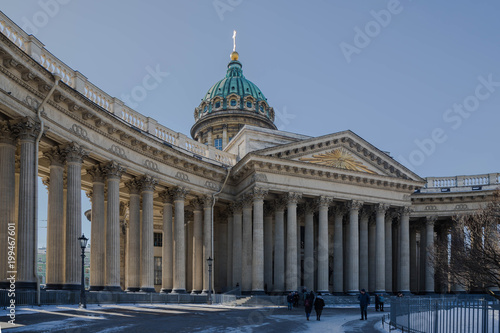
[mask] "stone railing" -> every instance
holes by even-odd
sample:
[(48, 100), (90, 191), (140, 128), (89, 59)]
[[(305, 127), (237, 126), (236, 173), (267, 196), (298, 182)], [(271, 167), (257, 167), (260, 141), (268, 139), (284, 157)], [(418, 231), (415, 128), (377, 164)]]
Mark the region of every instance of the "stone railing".
[(127, 106), (120, 100), (109, 95), (93, 84), (83, 75), (79, 72), (72, 69), (47, 50), (41, 42), (33, 36), (29, 35), (18, 26), (3, 13), (0, 10), (0, 32), (6, 36), (14, 43), (50, 72), (59, 74), (63, 82), (76, 90), (103, 109), (113, 114), (135, 128), (139, 129), (152, 135), (170, 146), (186, 150), (200, 157), (215, 161), (215, 162), (227, 165), (234, 165), (236, 162), (236, 157), (232, 154), (221, 151), (211, 146), (203, 145), (181, 133), (176, 132), (160, 124), (152, 118), (143, 115)]
[(449, 188), (454, 187), (475, 186), (500, 185), (500, 173), (489, 173), (491, 174), (471, 175), (462, 176), (446, 177), (427, 177), (426, 180), (427, 182), (425, 188)]

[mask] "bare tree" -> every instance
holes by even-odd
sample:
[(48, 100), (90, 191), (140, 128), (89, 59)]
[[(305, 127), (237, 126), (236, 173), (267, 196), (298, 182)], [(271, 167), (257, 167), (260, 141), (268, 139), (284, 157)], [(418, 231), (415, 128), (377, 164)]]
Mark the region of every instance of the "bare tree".
[(492, 201), (471, 214), (454, 217), (454, 223), (450, 230), (451, 243), (448, 239), (437, 241), (435, 249), (430, 253), (434, 264), (437, 279), (459, 285), (470, 291), (486, 291), (490, 288), (495, 287), (500, 288), (500, 189), (494, 192)]

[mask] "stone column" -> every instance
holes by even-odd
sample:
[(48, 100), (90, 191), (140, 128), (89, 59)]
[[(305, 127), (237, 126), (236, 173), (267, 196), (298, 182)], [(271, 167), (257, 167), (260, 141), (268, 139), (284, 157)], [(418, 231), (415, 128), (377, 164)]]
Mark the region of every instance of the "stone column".
[(410, 290), (413, 294), (418, 292), (418, 276), (419, 270), (418, 272), (417, 257), (417, 228), (414, 224), (410, 228)]
[(304, 214), (305, 212), (305, 224), (304, 247), (304, 283), (305, 287), (309, 290), (317, 290), (314, 285), (315, 279), (315, 272), (316, 272), (314, 256), (314, 212), (315, 208), (313, 204), (308, 201), (305, 205)]
[(376, 247), (377, 243), (376, 238), (376, 219), (372, 216), (369, 220), (368, 224), (369, 224), (368, 228), (369, 248), (369, 261), (368, 265), (369, 271), (369, 291), (373, 293), (376, 289), (376, 270), (377, 272), (376, 263)]
[(385, 289), (387, 293), (392, 293), (392, 273), (393, 275), (392, 268), (392, 221), (394, 216), (393, 212), (388, 212), (390, 213), (386, 213), (385, 220), (385, 279)]
[(248, 294), (251, 292), (252, 284), (252, 207), (253, 201), (251, 195), (246, 195), (243, 199), (243, 216), (242, 249), (242, 278), (241, 289), (243, 293)]
[(400, 273), (399, 279), (400, 283), (400, 291), (403, 293), (410, 294), (410, 252), (409, 254), (410, 247), (410, 243), (409, 238), (410, 234), (409, 227), (409, 220), (411, 211), (410, 207), (404, 207), (400, 209), (400, 255), (399, 259)]
[(426, 247), (426, 225), (425, 220), (423, 224), (422, 222), (420, 225), (419, 231), (420, 235), (419, 254), (420, 255), (419, 260), (419, 270), (420, 268), (419, 275), (419, 290), (418, 288), (419, 293), (424, 294), (426, 290), (425, 285), (425, 277), (426, 273), (425, 271), (427, 254)]
[(286, 194), (287, 206), (287, 241), (286, 264), (286, 291), (297, 291), (298, 287), (297, 280), (298, 273), (297, 260), (297, 255), (298, 251), (297, 244), (297, 204), (302, 196), (302, 193), (290, 192)]
[(359, 220), (359, 288), (363, 288), (370, 292), (374, 290), (369, 288), (369, 245), (368, 222), (370, 215), (368, 208), (361, 209), (361, 216)]
[(343, 218), (345, 214), (345, 207), (337, 204), (334, 211), (334, 233), (333, 248), (334, 256), (333, 279), (333, 290), (335, 295), (342, 295), (344, 290), (344, 281), (343, 277), (344, 273), (343, 266), (344, 266), (343, 257)]
[(272, 281), (273, 273), (273, 219), (272, 208), (269, 204), (265, 204), (264, 209), (264, 289), (267, 293), (273, 290), (273, 285)]
[(227, 244), (226, 242), (227, 247), (226, 251), (227, 255), (226, 270), (227, 285), (231, 290), (234, 285), (232, 277), (233, 254), (233, 212), (231, 208), (232, 207), (228, 207), (227, 224)]
[(212, 127), (211, 127), (207, 129), (207, 145), (210, 146), (214, 146), (214, 144), (212, 134)]
[(63, 182), (65, 160), (64, 153), (59, 147), (55, 147), (44, 153), (44, 156), (50, 160), (50, 180), (48, 186), (48, 203), (47, 226), (47, 241), (46, 264), (46, 289), (62, 289), (64, 282), (64, 270), (65, 264), (64, 249), (59, 248), (61, 244), (65, 244), (64, 225), (64, 180)]
[(159, 196), (162, 200), (163, 204), (163, 232), (162, 255), (162, 286), (161, 293), (171, 293), (173, 286), (173, 224), (172, 217), (173, 197), (168, 191), (164, 191), (159, 194)]
[(122, 173), (125, 172), (125, 168), (116, 162), (112, 161), (103, 166), (103, 170), (106, 176), (107, 188), (106, 230), (105, 231), (106, 246), (105, 261), (105, 290), (110, 291), (121, 291), (120, 280), (120, 213), (119, 186)]
[(67, 168), (67, 202), (65, 234), (65, 242), (66, 246), (65, 255), (65, 270), (64, 289), (73, 290), (79, 290), (81, 287), (81, 250), (80, 243), (78, 239), (82, 235), (81, 226), (81, 218), (82, 214), (81, 207), (81, 170), (83, 159), (88, 155), (78, 143), (70, 143), (64, 147), (64, 152), (66, 156)]
[(317, 204), (319, 212), (318, 235), (318, 281), (317, 291), (319, 292), (329, 294), (329, 264), (328, 241), (328, 208), (332, 201), (332, 198), (322, 196), (317, 199)]
[(349, 213), (349, 235), (348, 233), (349, 241), (349, 250), (350, 260), (348, 264), (349, 269), (348, 271), (350, 276), (348, 278), (348, 293), (354, 295), (359, 293), (359, 218), (358, 220), (359, 209), (363, 206), (363, 202), (353, 200), (348, 203)]
[[(434, 287), (435, 287), (434, 280), (434, 268), (433, 264), (432, 259), (428, 254), (425, 260), (425, 270), (426, 274), (425, 279), (425, 288), (426, 294), (432, 294), (435, 292)], [(437, 216), (427, 216), (426, 221), (426, 241), (425, 245), (427, 250), (432, 254), (434, 253), (433, 248), (434, 250), (434, 225), (437, 219)]]
[(232, 280), (233, 284), (232, 287), (241, 286), (242, 280), (242, 206), (241, 202), (234, 202), (231, 207), (233, 212), (233, 253), (232, 274), (233, 278)]
[(255, 187), (252, 192), (253, 202), (253, 231), (252, 254), (252, 294), (257, 295), (264, 295), (264, 230), (263, 212), (264, 198), (267, 194), (267, 190), (259, 187)]
[(10, 284), (6, 278), (9, 276), (8, 271), (16, 271), (16, 266), (9, 266), (9, 251), (8, 246), (15, 238), (16, 216), (15, 196), (16, 190), (15, 160), (16, 142), (17, 136), (13, 128), (9, 122), (5, 121), (0, 121), (0, 243), (2, 247), (0, 254), (0, 289), (9, 289)]
[(140, 271), (140, 287), (142, 292), (155, 292), (154, 283), (154, 249), (153, 238), (154, 234), (153, 207), (153, 196), (155, 185), (159, 182), (150, 175), (144, 175), (139, 180), (141, 186), (142, 202), (142, 217), (141, 240)]
[(286, 203), (282, 198), (274, 201), (275, 217), (275, 230), (274, 253), (274, 281), (273, 292), (278, 294), (285, 292), (285, 246), (284, 215), (284, 211)]
[(192, 294), (197, 294), (202, 292), (203, 286), (203, 273), (204, 263), (203, 248), (203, 203), (200, 199), (196, 199), (191, 202), (193, 209), (194, 222), (193, 233), (193, 287)]
[(386, 212), (389, 206), (384, 204), (379, 204), (375, 206), (376, 216), (376, 246), (375, 251), (376, 263), (375, 276), (376, 274), (375, 291), (377, 293), (383, 294), (386, 292), (385, 287), (386, 283), (386, 279), (385, 272), (386, 274), (385, 263), (386, 258), (385, 255), (386, 240), (385, 237), (385, 218)]
[(103, 289), (105, 284), (105, 239), (104, 235), (105, 225), (105, 184), (103, 171), (100, 166), (94, 166), (86, 170), (91, 177), (91, 180), (93, 185), (92, 189), (91, 204), (91, 238), (90, 265), (90, 291), (98, 291)]
[(228, 142), (227, 130), (227, 126), (225, 123), (222, 127), (223, 131), (222, 138), (222, 149), (223, 149), (227, 146)]
[[(203, 226), (203, 268), (204, 266), (203, 275), (203, 289), (202, 293), (208, 293), (209, 286), (208, 269), (208, 265), (207, 260), (209, 257), (213, 259), (214, 257), (212, 251), (212, 215), (213, 197), (210, 195), (204, 195), (203, 200), (204, 205), (203, 208), (204, 213)], [(214, 282), (214, 279), (212, 279), (212, 286)], [(214, 290), (214, 288), (211, 289)]]
[(15, 124), (16, 128), (19, 132), (20, 151), (21, 155), (20, 166), (19, 197), (18, 225), (17, 232), (17, 272), (16, 289), (35, 289), (37, 284), (37, 275), (35, 270), (36, 264), (36, 236), (37, 230), (35, 212), (35, 184), (38, 170), (35, 170), (35, 155), (35, 140), (40, 131), (40, 125), (30, 118), (26, 117)]
[(126, 291), (132, 292), (136, 292), (140, 290), (140, 254), (141, 248), (140, 244), (141, 240), (140, 236), (141, 234), (141, 200), (140, 195), (141, 189), (139, 180), (136, 178), (124, 184), (128, 189), (130, 194), (129, 209), (129, 221), (127, 249), (127, 263), (126, 280), (127, 282)]
[(186, 269), (185, 237), (184, 214), (184, 202), (188, 191), (182, 187), (177, 187), (171, 190), (174, 198), (175, 209), (174, 228), (174, 263), (173, 286), (172, 293), (177, 294), (186, 293), (185, 283), (186, 285), (186, 274), (185, 267)]

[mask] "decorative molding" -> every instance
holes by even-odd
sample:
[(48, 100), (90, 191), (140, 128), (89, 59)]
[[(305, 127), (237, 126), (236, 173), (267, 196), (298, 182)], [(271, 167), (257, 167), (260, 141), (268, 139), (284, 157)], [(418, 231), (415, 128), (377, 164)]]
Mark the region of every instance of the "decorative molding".
[(82, 127), (76, 124), (73, 124), (69, 130), (69, 131), (77, 136), (86, 140), (88, 140), (88, 134), (86, 130)]
[(158, 164), (156, 162), (149, 160), (145, 160), (144, 162), (144, 166), (149, 169), (153, 171), (157, 171), (158, 173), (159, 169)]
[(368, 173), (373, 174), (377, 174), (369, 169), (361, 162), (355, 159), (352, 154), (343, 148), (336, 148), (329, 152), (313, 155), (309, 158), (303, 157), (298, 159), (301, 161), (343, 169), (355, 171), (359, 171)]
[(62, 150), (63, 151), (67, 161), (70, 162), (75, 162), (82, 163), (85, 158), (88, 157), (88, 153), (83, 146), (82, 146), (75, 142), (72, 142), (65, 145)]
[(125, 153), (125, 150), (121, 147), (116, 145), (112, 145), (108, 150), (112, 153), (122, 158), (127, 159), (128, 159)]
[(182, 180), (184, 182), (190, 182), (189, 177), (187, 174), (180, 171), (178, 171), (175, 176), (175, 178)]
[(346, 205), (349, 210), (358, 210), (362, 208), (364, 203), (361, 201), (356, 200), (352, 200), (348, 202), (347, 201)]
[(263, 182), (267, 183), (268, 181), (267, 175), (263, 174), (254, 173), (252, 176), (251, 180), (253, 183), (258, 182)]
[(207, 180), (204, 185), (206, 187), (212, 190), (217, 191), (219, 190), (219, 187), (215, 182)]
[(121, 178), (121, 176), (126, 170), (125, 168), (118, 163), (114, 161), (111, 161), (102, 166), (103, 171), (107, 178), (114, 177)]

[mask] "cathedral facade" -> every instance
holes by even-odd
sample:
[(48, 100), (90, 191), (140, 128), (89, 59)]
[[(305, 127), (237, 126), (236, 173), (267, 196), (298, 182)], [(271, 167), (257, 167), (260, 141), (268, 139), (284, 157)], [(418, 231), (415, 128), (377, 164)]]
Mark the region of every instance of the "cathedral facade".
[[(8, 271), (15, 271), (18, 289), (34, 289), (37, 285), (37, 178), (42, 177), (48, 193), (46, 289), (80, 289), (80, 238), (82, 221), (81, 190), (85, 190), (93, 208), (87, 214), (91, 224), (90, 290), (205, 294), (209, 288), (208, 258), (213, 259), (213, 286), (218, 293), (238, 288), (245, 294), (280, 294), (305, 288), (325, 293), (352, 294), (362, 288), (379, 293), (424, 293), (464, 291), (466, 287), (436, 279), (429, 255), (436, 241), (446, 239), (453, 216), (472, 212), (488, 201), (499, 182), (499, 174), (422, 178), (352, 131), (344, 131), (318, 137), (312, 137), (278, 130), (274, 123), (274, 111), (260, 89), (243, 75), (243, 67), (236, 52), (232, 52), (225, 77), (211, 86), (195, 110), (191, 138), (131, 109), (118, 99), (110, 96), (51, 54), (37, 38), (27, 34), (0, 12), (0, 271), (0, 289), (8, 286)], [(16, 246), (9, 251), (12, 236)], [(16, 266), (6, 270), (12, 261)]]

